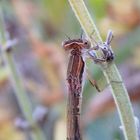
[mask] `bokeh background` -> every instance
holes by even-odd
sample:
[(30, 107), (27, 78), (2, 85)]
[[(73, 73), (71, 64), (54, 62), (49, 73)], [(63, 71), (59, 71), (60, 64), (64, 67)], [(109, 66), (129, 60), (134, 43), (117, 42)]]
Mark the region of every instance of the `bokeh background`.
[[(14, 58), (15, 65), (19, 73), (25, 89), (30, 99), (34, 109), (38, 106), (42, 105), (44, 107), (48, 110), (47, 117), (43, 127), (46, 135), (46, 140), (62, 140), (66, 139), (66, 106), (67, 94), (66, 73), (68, 57), (63, 50), (61, 43), (67, 39), (67, 35), (71, 38), (79, 38), (82, 30), (69, 5), (68, 0), (1, 0), (0, 2), (1, 16), (3, 16), (3, 22), (5, 27), (4, 32), (8, 34), (10, 39), (18, 39), (17, 43), (11, 53)], [(119, 69), (129, 93), (132, 102), (135, 115), (140, 119), (140, 0), (84, 0), (103, 38), (105, 39), (108, 29), (112, 29), (114, 33), (114, 38), (112, 42), (112, 47), (115, 53), (115, 61)], [(86, 60), (87, 66), (93, 77), (97, 82), (102, 92), (99, 94), (86, 78), (83, 93), (82, 122), (84, 140), (124, 140), (122, 132), (119, 128), (120, 122), (112, 96), (105, 81), (105, 79), (99, 67), (90, 60)], [(14, 124), (15, 118), (22, 116), (12, 83), (10, 78), (10, 73), (7, 65), (4, 61), (2, 55), (3, 52), (0, 52), (1, 56), (0, 57), (0, 140), (27, 140), (26, 133), (15, 128)], [(3, 32), (3, 27), (1, 23), (0, 34)], [(3, 41), (1, 40), (1, 46)]]

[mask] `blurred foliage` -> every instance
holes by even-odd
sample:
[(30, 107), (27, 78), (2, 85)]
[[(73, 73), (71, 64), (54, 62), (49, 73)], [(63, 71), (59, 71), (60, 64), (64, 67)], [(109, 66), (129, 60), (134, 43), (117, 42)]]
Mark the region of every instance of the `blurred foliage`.
[[(56, 27), (61, 26), (62, 22), (64, 19), (64, 17), (67, 15), (65, 15), (67, 12), (68, 5), (66, 5), (67, 3), (67, 1), (63, 0), (58, 0), (60, 1), (56, 0), (51, 0), (53, 1), (45, 0), (40, 0), (42, 1), (41, 5), (44, 9), (44, 12), (48, 14), (44, 17), (45, 19), (50, 21), (50, 22), (55, 24)], [(54, 13), (55, 11), (55, 15)]]
[(18, 132), (14, 129), (13, 124), (12, 124), (8, 122), (7, 122), (3, 125), (1, 125), (0, 130), (1, 130), (0, 135), (0, 139), (3, 140), (20, 140), (18, 139), (23, 140), (25, 139), (25, 136), (22, 134), (24, 133)]
[(2, 67), (1, 69), (0, 67), (0, 81), (4, 81), (7, 77), (7, 76), (9, 73), (8, 69)]
[(107, 13), (106, 7), (107, 5), (107, 0), (101, 1), (103, 0), (96, 0), (92, 1), (94, 0), (89, 0), (88, 3), (88, 5), (91, 10), (90, 13), (91, 11), (91, 15), (93, 12), (94, 15), (93, 16), (97, 18), (98, 19), (100, 19), (104, 17)]
[[(103, 117), (102, 119), (102, 117), (96, 120), (96, 122), (94, 122), (88, 126), (87, 131), (88, 139), (91, 140), (95, 139), (100, 140), (103, 138), (105, 139), (103, 140), (124, 140), (124, 139), (121, 132), (118, 128), (118, 127), (120, 123), (118, 119), (118, 117), (116, 113), (112, 113), (114, 114), (108, 114), (108, 115)], [(111, 135), (108, 135), (109, 134)]]

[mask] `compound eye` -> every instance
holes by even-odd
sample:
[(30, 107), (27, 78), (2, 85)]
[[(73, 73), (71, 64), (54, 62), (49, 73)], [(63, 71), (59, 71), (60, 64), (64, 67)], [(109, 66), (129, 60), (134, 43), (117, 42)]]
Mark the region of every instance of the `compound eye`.
[(88, 45), (88, 41), (86, 41), (85, 40), (84, 45)]
[(90, 42), (86, 41), (84, 41), (84, 48), (88, 48), (86, 49), (90, 48)]

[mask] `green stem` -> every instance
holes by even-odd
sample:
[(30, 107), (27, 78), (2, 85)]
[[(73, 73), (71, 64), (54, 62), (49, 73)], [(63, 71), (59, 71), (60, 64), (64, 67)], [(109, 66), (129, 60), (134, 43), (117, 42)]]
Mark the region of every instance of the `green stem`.
[(11, 79), (11, 80), (13, 84), (15, 90), (15, 94), (17, 98), (20, 108), (25, 118), (28, 122), (28, 123), (32, 125), (33, 123), (34, 128), (31, 134), (33, 140), (45, 140), (45, 136), (44, 136), (43, 132), (39, 126), (36, 125), (38, 124), (34, 124), (32, 116), (32, 104), (23, 86), (22, 82), (20, 78), (17, 70), (16, 69), (15, 63), (13, 59), (12, 53), (7, 51), (5, 51), (4, 58), (6, 59), (4, 59), (6, 63), (10, 70), (11, 74), (10, 73)]
[[(110, 86), (119, 114), (120, 118), (123, 128), (124, 135), (126, 140), (138, 140), (138, 135), (136, 129), (134, 118), (134, 116), (132, 108), (128, 94), (121, 77), (115, 64), (113, 63), (107, 63), (101, 66), (104, 74), (107, 80), (108, 84), (110, 84)], [(68, 0), (75, 14), (83, 29), (87, 36), (91, 41), (91, 42), (94, 46), (94, 42), (92, 41), (93, 35), (94, 35), (95, 40), (102, 43), (102, 39), (97, 28), (90, 15), (83, 1), (84, 0)], [(98, 50), (97, 54), (98, 56), (102, 56), (102, 52)], [(93, 32), (94, 34), (92, 34)], [(115, 82), (116, 81), (118, 82)]]
[[(40, 127), (33, 121), (32, 114), (33, 112), (32, 108), (32, 104), (24, 88), (21, 77), (20, 77), (19, 73), (16, 68), (15, 63), (13, 59), (12, 52), (12, 50), (6, 50), (6, 48), (0, 48), (3, 51), (2, 54), (5, 62), (10, 71), (11, 80), (13, 84), (15, 92), (16, 97), (18, 101), (20, 108), (25, 118), (28, 122), (29, 124), (33, 125), (33, 130), (31, 130), (31, 134), (32, 140), (44, 140), (46, 139), (44, 134)], [(7, 39), (5, 33), (6, 32), (5, 29), (3, 18), (2, 11), (0, 11), (0, 19), (1, 35), (1, 42), (4, 44), (6, 44)], [(0, 47), (5, 47), (3, 46), (2, 46)], [(10, 49), (12, 49), (11, 47)]]

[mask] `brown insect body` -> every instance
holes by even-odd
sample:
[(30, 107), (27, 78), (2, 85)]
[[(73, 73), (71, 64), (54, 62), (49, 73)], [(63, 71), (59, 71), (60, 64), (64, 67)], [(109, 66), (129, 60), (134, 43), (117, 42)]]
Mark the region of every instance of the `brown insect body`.
[[(86, 52), (91, 59), (95, 62), (97, 63), (112, 62), (114, 58), (114, 56), (113, 52), (110, 47), (110, 44), (112, 40), (113, 36), (113, 34), (111, 30), (109, 30), (108, 33), (106, 40), (104, 43), (100, 44), (95, 41), (96, 43), (96, 47), (90, 48), (90, 45), (88, 41), (83, 39), (76, 39), (65, 41), (63, 44), (63, 49), (64, 47), (65, 51), (69, 51), (70, 55), (68, 66), (67, 74), (68, 88), (69, 88), (68, 99), (67, 126), (67, 140), (82, 140), (80, 129), (80, 118), (82, 95), (82, 82), (85, 65), (85, 63), (83, 57), (84, 50), (86, 49)], [(97, 58), (97, 57), (93, 51), (94, 50), (98, 50), (99, 48), (101, 49), (104, 55), (103, 58)], [(89, 77), (90, 82), (93, 84), (100, 93), (100, 90), (97, 85), (96, 82)]]
[(79, 39), (75, 40), (70, 40), (65, 42), (64, 45), (63, 44), (65, 50), (70, 51), (70, 56), (68, 65), (67, 78), (69, 88), (68, 103), (68, 108), (67, 119), (68, 117), (67, 124), (67, 140), (81, 140), (80, 123), (80, 112), (81, 108), (82, 90), (82, 80), (84, 71), (85, 63), (83, 59), (82, 52), (84, 49), (88, 49), (90, 47), (89, 43), (85, 40)]

